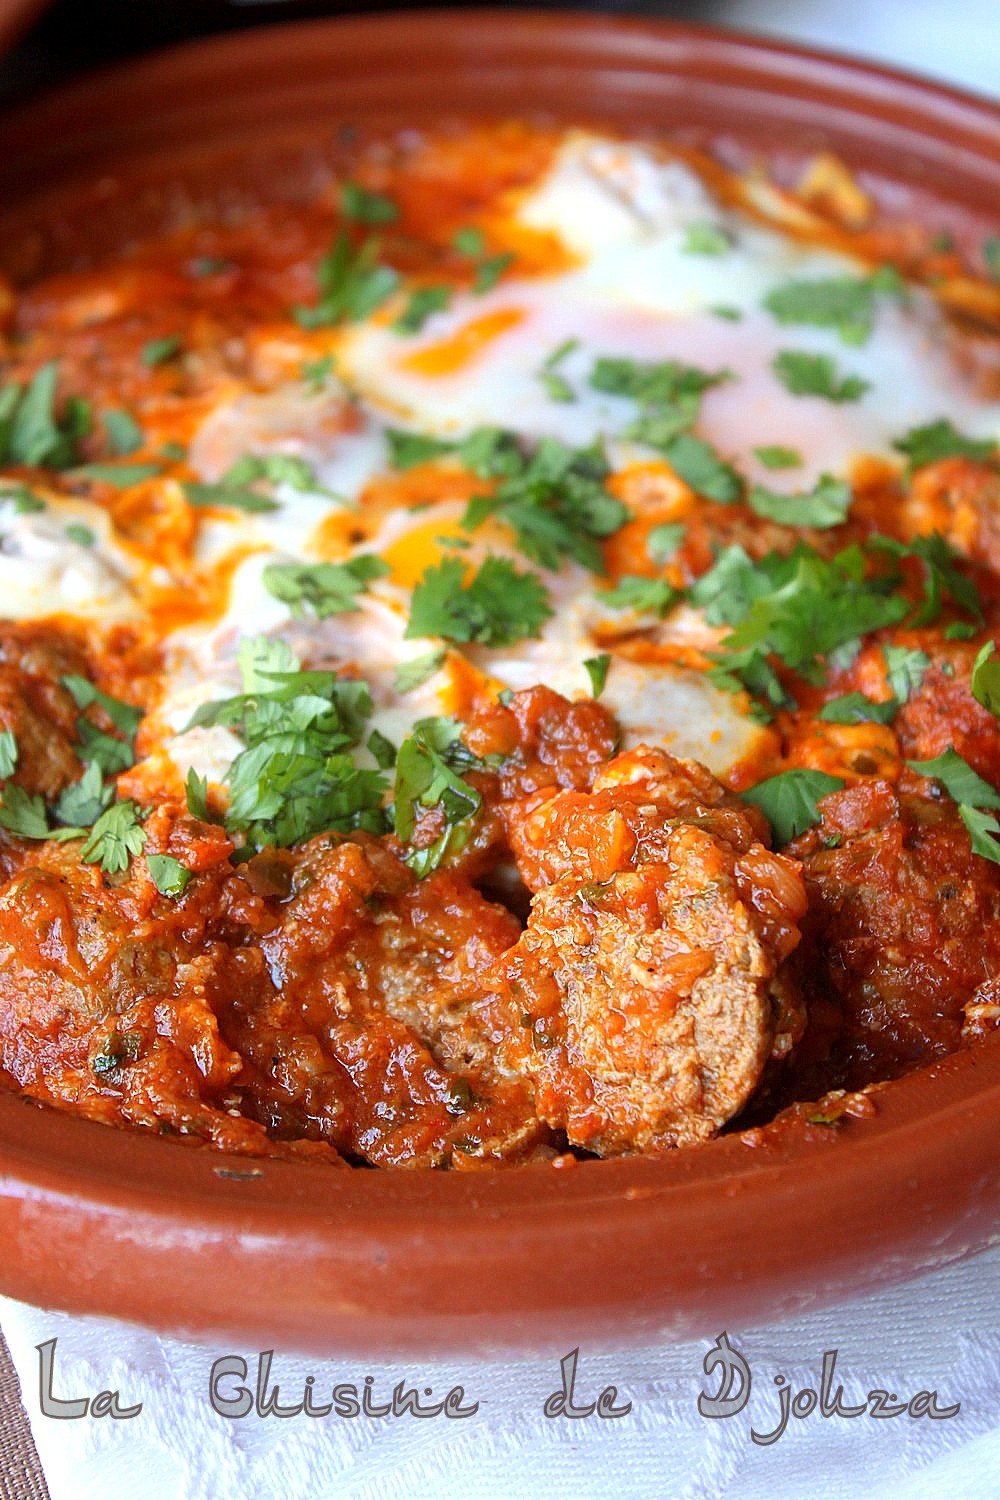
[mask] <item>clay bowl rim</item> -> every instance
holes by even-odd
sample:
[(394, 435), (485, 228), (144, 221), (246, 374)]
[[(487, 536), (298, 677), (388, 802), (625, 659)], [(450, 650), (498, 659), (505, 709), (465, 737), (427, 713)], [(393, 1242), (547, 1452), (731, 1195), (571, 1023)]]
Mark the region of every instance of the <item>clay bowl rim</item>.
[[(118, 1131), (0, 1093), (0, 1220), (6, 1248), (0, 1285), (11, 1296), (68, 1311), (106, 1313), (201, 1339), (241, 1338), (297, 1348), (381, 1353), (528, 1350), (586, 1337), (605, 1343), (688, 1336), (737, 1321), (758, 1323), (960, 1258), (1000, 1237), (999, 1172), (991, 1127), (1000, 1103), (1000, 1043), (986, 1042), (880, 1090), (875, 1117), (836, 1129), (810, 1125), (757, 1149), (732, 1136), (670, 1156), (476, 1173), (338, 1171), (311, 1165), (223, 1156), (200, 1146)], [(641, 73), (641, 98), (675, 74), (766, 85), (793, 102), (814, 88), (833, 114), (873, 130), (881, 119), (930, 144), (932, 157), (959, 140), (971, 174), (1000, 167), (999, 110), (974, 95), (812, 49), (677, 23), (555, 12), (442, 10), (292, 23), (200, 41), (101, 72), (16, 110), (4, 122), (33, 161), (47, 160), (59, 194), (70, 194), (88, 119), (107, 143), (107, 118), (185, 73), (200, 85), (221, 78), (231, 88), (262, 47), (286, 67), (301, 59), (395, 65), (418, 45), (435, 51), (434, 69), (471, 69), (482, 87), (482, 48), (503, 48), (504, 69), (525, 69), (525, 111), (552, 104), (532, 90), (574, 62), (599, 88), (585, 110), (555, 110), (561, 118), (601, 119), (599, 48), (622, 70)], [(131, 156), (149, 160), (148, 135)]]

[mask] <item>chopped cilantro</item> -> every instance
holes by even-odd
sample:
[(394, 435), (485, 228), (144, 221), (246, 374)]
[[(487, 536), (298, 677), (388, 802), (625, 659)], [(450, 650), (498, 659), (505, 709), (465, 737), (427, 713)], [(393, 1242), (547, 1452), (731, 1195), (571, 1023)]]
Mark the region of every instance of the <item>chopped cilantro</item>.
[(422, 434), (409, 432), (401, 429), (385, 428), (385, 435), (389, 450), (389, 460), (392, 466), (401, 470), (406, 470), (454, 451), (454, 444)]
[(598, 596), (599, 600), (608, 607), (616, 609), (630, 609), (640, 613), (651, 613), (663, 618), (678, 597), (678, 592), (666, 580), (633, 575), (628, 575), (621, 578), (613, 589), (602, 591)]
[(146, 863), (155, 886), (162, 895), (170, 897), (178, 897), (183, 894), (192, 877), (192, 872), (174, 857), (162, 854), (148, 854), (146, 858)]
[(799, 466), (804, 462), (800, 450), (780, 445), (765, 445), (754, 448), (753, 452), (760, 462), (768, 469), (779, 469)]
[(904, 543), (882, 535), (872, 536), (869, 545), (896, 558), (919, 560), (924, 572), (924, 598), (907, 623), (913, 628), (934, 624), (940, 616), (943, 600), (949, 600), (979, 624), (983, 621), (982, 607), (977, 588), (956, 566), (961, 557), (939, 533), (934, 532)]
[(711, 221), (697, 221), (689, 224), (686, 228), (681, 246), (683, 253), (691, 254), (717, 256), (727, 253), (732, 247), (732, 240), (728, 232), (721, 226)]
[(607, 652), (584, 660), (583, 665), (589, 677), (594, 698), (599, 698), (604, 689), (612, 657)]
[(902, 280), (892, 267), (884, 267), (867, 277), (843, 276), (805, 280), (792, 280), (774, 289), (765, 296), (763, 305), (782, 324), (800, 324), (837, 329), (843, 342), (853, 345), (865, 344), (873, 331), (878, 293), (900, 293), (903, 289)]
[(409, 842), (415, 829), (420, 808), (440, 807), (446, 821), (446, 830), (428, 849), (412, 851), (406, 860), (419, 876), (425, 875), (463, 847), (471, 831), (471, 822), (481, 807), (481, 795), (459, 774), (459, 770), (478, 763), (459, 740), (459, 727), (455, 720), (439, 718), (419, 721), (411, 734), (402, 744), (397, 755), (393, 805), (394, 832), (402, 841)]
[(207, 778), (198, 776), (192, 766), (188, 771), (185, 783), (186, 804), (192, 816), (203, 821), (208, 821), (209, 816), (207, 802)]
[(822, 821), (817, 802), (831, 793), (842, 790), (845, 784), (841, 778), (818, 771), (794, 769), (769, 778), (741, 793), (743, 800), (759, 807), (768, 819), (774, 832), (776, 842), (780, 845), (786, 844), (810, 827)]
[(64, 534), (67, 539), (89, 549), (95, 545), (96, 535), (91, 528), (81, 523), (69, 523), (64, 528)]
[(46, 808), (41, 796), (28, 794), (22, 787), (12, 784), (4, 789), (0, 805), (0, 825), (18, 836), (34, 840), (45, 840), (49, 835), (49, 826)]
[(588, 381), (593, 389), (635, 400), (641, 408), (639, 416), (624, 431), (624, 436), (665, 452), (695, 423), (703, 393), (731, 376), (727, 370), (710, 372), (675, 361), (643, 362), (617, 357), (602, 357), (595, 362)]
[(995, 281), (1000, 282), (1000, 236), (990, 236), (983, 241), (982, 248), (983, 258), (991, 278)]
[(439, 648), (410, 659), (400, 664), (396, 669), (394, 681), (395, 691), (400, 694), (408, 692), (423, 684), (439, 670), (443, 663), (446, 655), (445, 648)]
[(959, 432), (948, 419), (939, 419), (934, 422), (911, 430), (903, 437), (893, 443), (893, 447), (907, 456), (911, 469), (919, 468), (954, 455), (982, 461), (990, 459), (996, 451), (997, 444), (989, 439), (969, 439)]
[(301, 379), (306, 385), (311, 394), (320, 394), (336, 367), (336, 359), (331, 353), (311, 361), (304, 361), (300, 368)]
[(392, 769), (395, 764), (398, 752), (392, 741), (377, 729), (373, 729), (367, 738), (366, 745), (377, 765), (382, 770)]
[(104, 484), (118, 488), (127, 488), (147, 481), (160, 475), (162, 471), (160, 464), (120, 464), (96, 462), (75, 467), (71, 472), (71, 478)]
[(829, 559), (802, 545), (787, 555), (772, 552), (756, 563), (737, 545), (722, 551), (715, 563), (689, 590), (690, 601), (704, 608), (709, 624), (733, 626), (714, 655), (713, 681), (728, 691), (746, 690), (763, 703), (775, 708), (789, 700), (772, 663), (772, 656), (810, 682), (824, 681), (822, 659), (849, 646), (867, 633), (900, 622), (910, 609), (907, 600), (893, 591), (898, 573), (867, 575), (867, 555), (855, 544)]
[(321, 494), (335, 500), (340, 499), (319, 487), (313, 468), (298, 455), (276, 452), (262, 455), (245, 455), (236, 461), (216, 483), (188, 483), (183, 486), (188, 501), (195, 506), (215, 506), (236, 508), (249, 513), (269, 513), (279, 508), (278, 502), (254, 487), (262, 482), (273, 486), (282, 484), (301, 492)]
[[(541, 441), (530, 458), (525, 458), (514, 443), (503, 441), (504, 434), (494, 432), (491, 443), (484, 440), (489, 428), (469, 437), (459, 450), (462, 460), (479, 472), (503, 474), (493, 495), (472, 498), (461, 523), (471, 531), (492, 515), (497, 515), (513, 529), (519, 548), (533, 561), (550, 570), (558, 569), (563, 558), (570, 558), (597, 574), (604, 571), (604, 558), (598, 542), (617, 531), (628, 518), (627, 508), (604, 488), (607, 468), (600, 448), (573, 450), (549, 437)], [(475, 438), (479, 451), (472, 451)]]
[(1000, 718), (1000, 660), (996, 656), (996, 644), (991, 640), (984, 643), (976, 657), (971, 674), (971, 690), (974, 698), (991, 713)]
[(342, 185), (340, 201), (341, 210), (344, 216), (367, 226), (384, 226), (395, 222), (399, 216), (398, 206), (386, 196), (366, 190), (356, 182), (348, 181)]
[(1000, 864), (1000, 843), (992, 836), (1000, 833), (1000, 823), (994, 815), (966, 804), (960, 804), (958, 808), (959, 815), (969, 833), (972, 851), (992, 862)]
[(0, 733), (0, 779), (6, 779), (13, 774), (17, 766), (19, 753), (16, 738), (12, 731), (3, 729)]
[(931, 665), (931, 658), (921, 650), (886, 644), (883, 651), (890, 688), (894, 698), (900, 703), (905, 703), (911, 695), (920, 688), (925, 674)]
[(444, 284), (420, 287), (412, 291), (402, 312), (391, 325), (395, 331), (402, 334), (412, 334), (420, 331), (431, 315), (447, 308), (452, 298), (452, 289)]
[(777, 354), (772, 361), (772, 370), (790, 394), (821, 397), (837, 404), (856, 401), (871, 388), (870, 382), (856, 375), (839, 376), (836, 362), (831, 356), (784, 349)]
[(545, 360), (538, 372), (538, 378), (544, 387), (551, 400), (561, 403), (570, 403), (576, 400), (576, 393), (558, 367), (567, 356), (579, 347), (580, 342), (579, 338), (569, 338), (556, 347)]
[(742, 321), (744, 314), (740, 308), (732, 305), (724, 304), (716, 304), (709, 307), (708, 311), (714, 316), (724, 320), (733, 322)]
[(918, 774), (939, 782), (955, 802), (978, 808), (1000, 808), (1000, 794), (974, 770), (962, 756), (950, 747), (937, 757), (923, 761), (906, 761), (907, 766)]
[[(297, 844), (317, 833), (362, 828), (377, 834), (385, 830), (383, 806), (386, 783), (380, 771), (358, 768), (349, 752), (359, 745), (373, 707), (367, 684), (324, 671), (303, 671), (286, 643), (260, 637), (243, 640), (238, 653), (244, 692), (230, 698), (201, 705), (187, 726), (222, 724), (243, 739), (244, 746), (225, 773), (230, 796), (225, 825), (229, 832), (242, 834), (249, 849)], [(204, 817), (205, 786), (188, 776), (188, 802), (192, 812)]]
[(875, 722), (886, 725), (892, 722), (900, 706), (896, 698), (875, 701), (857, 690), (829, 701), (820, 709), (819, 718), (825, 721), (841, 724), (854, 724), (866, 722)]
[(783, 494), (772, 491), (762, 486), (752, 486), (748, 499), (749, 506), (756, 514), (784, 525), (825, 529), (844, 523), (854, 497), (850, 485), (824, 473), (809, 493)]
[(399, 284), (398, 272), (378, 262), (379, 246), (377, 240), (369, 239), (356, 248), (349, 235), (342, 233), (337, 236), (329, 253), (320, 262), (317, 273), (319, 296), (315, 305), (296, 307), (292, 313), (300, 325), (308, 329), (362, 320), (379, 308), (396, 290)]
[(120, 457), (127, 457), (141, 448), (143, 444), (143, 432), (133, 417), (127, 410), (110, 409), (103, 413), (102, 419), (106, 437), (112, 453)]
[(139, 821), (137, 806), (132, 800), (123, 800), (108, 807), (96, 820), (80, 851), (81, 862), (89, 864), (100, 864), (105, 873), (112, 875), (122, 873), (128, 868), (130, 857), (140, 853), (146, 840), (146, 834)]
[(55, 813), (60, 822), (71, 827), (87, 828), (92, 826), (112, 802), (114, 795), (114, 786), (105, 783), (102, 768), (98, 760), (92, 760), (87, 766), (82, 777), (62, 792), (55, 805)]
[(473, 283), (473, 290), (477, 295), (482, 295), (491, 290), (497, 285), (502, 275), (516, 260), (512, 252), (502, 252), (483, 259), (478, 263)]
[(462, 558), (450, 557), (427, 569), (414, 590), (406, 637), (438, 637), (457, 642), (475, 641), (490, 646), (510, 645), (526, 637), (536, 636), (552, 611), (544, 584), (535, 573), (520, 573), (509, 560), (489, 555), (468, 583), (464, 582), (468, 568)]
[(16, 514), (36, 513), (45, 510), (45, 503), (28, 486), (0, 479), (0, 503), (12, 503)]
[(667, 522), (653, 527), (648, 534), (646, 540), (647, 554), (654, 563), (666, 563), (675, 555), (683, 540), (685, 533), (685, 524), (680, 522), (672, 523)]
[(738, 500), (742, 491), (742, 480), (734, 468), (723, 461), (711, 445), (690, 433), (684, 432), (662, 446), (662, 451), (671, 467), (680, 478), (699, 494), (720, 504), (732, 504)]
[(64, 402), (61, 414), (57, 414), (55, 405), (59, 365), (53, 361), (42, 366), (26, 387), (13, 383), (0, 388), (0, 463), (14, 463), (32, 467), (67, 468), (77, 462), (79, 442), (90, 428), (90, 406), (80, 398), (72, 397)]
[(140, 357), (143, 364), (150, 369), (157, 367), (171, 360), (181, 351), (181, 340), (179, 334), (173, 334), (148, 341), (143, 347)]
[(301, 616), (311, 613), (320, 618), (357, 609), (360, 596), (371, 582), (386, 575), (390, 570), (388, 564), (372, 554), (363, 554), (342, 563), (327, 562), (312, 564), (300, 563), (267, 565), (262, 574), (263, 585), (273, 596), (291, 607), (293, 614)]

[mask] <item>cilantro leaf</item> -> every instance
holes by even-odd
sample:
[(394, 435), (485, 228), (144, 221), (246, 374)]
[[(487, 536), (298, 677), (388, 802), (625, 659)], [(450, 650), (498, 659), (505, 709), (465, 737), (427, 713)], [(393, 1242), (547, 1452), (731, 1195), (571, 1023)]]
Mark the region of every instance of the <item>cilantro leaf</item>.
[(303, 362), (300, 368), (300, 376), (311, 394), (320, 394), (336, 367), (336, 360), (332, 353), (313, 360)]
[(389, 461), (393, 467), (404, 471), (454, 451), (455, 445), (448, 441), (417, 433), (386, 427), (385, 436), (389, 450)]
[(96, 820), (80, 851), (81, 862), (89, 864), (100, 864), (105, 873), (113, 875), (124, 872), (128, 867), (131, 857), (140, 853), (147, 836), (139, 821), (136, 805), (132, 800), (125, 800), (109, 806)]
[(67, 468), (77, 461), (79, 441), (90, 430), (90, 406), (80, 398), (70, 398), (64, 403), (61, 415), (57, 415), (55, 406), (59, 364), (53, 361), (42, 366), (26, 387), (10, 384), (0, 388), (0, 463), (10, 462), (31, 467)]
[(380, 226), (393, 223), (400, 217), (397, 205), (386, 196), (367, 190), (353, 180), (344, 183), (341, 190), (340, 203), (341, 210), (344, 216), (368, 226)]
[(895, 699), (901, 704), (906, 702), (910, 696), (920, 688), (925, 674), (931, 665), (931, 658), (921, 650), (886, 644), (883, 651), (890, 688)]
[(612, 657), (607, 652), (584, 660), (583, 665), (589, 676), (594, 698), (599, 698), (604, 689)]
[(12, 503), (16, 514), (26, 514), (35, 513), (45, 510), (45, 503), (28, 486), (0, 479), (0, 503)]
[(552, 611), (544, 584), (535, 573), (520, 573), (507, 559), (489, 555), (466, 585), (466, 565), (461, 558), (450, 557), (428, 568), (414, 590), (406, 637), (438, 636), (456, 642), (474, 641), (490, 646), (510, 645), (523, 638), (537, 635)]
[(843, 276), (805, 280), (793, 280), (773, 289), (763, 300), (764, 306), (780, 324), (801, 324), (836, 329), (844, 343), (855, 345), (865, 344), (873, 331), (879, 293), (899, 293), (904, 289), (900, 276), (890, 267), (884, 267), (867, 277)]
[(209, 816), (207, 802), (207, 778), (198, 775), (192, 766), (188, 771), (185, 783), (186, 804), (192, 816), (203, 821), (209, 821)]
[(545, 360), (536, 374), (552, 401), (565, 404), (576, 400), (576, 392), (558, 368), (565, 358), (579, 347), (580, 340), (574, 337), (566, 340), (556, 347)]
[(0, 779), (5, 779), (13, 775), (18, 763), (19, 752), (15, 735), (9, 730), (2, 730), (0, 734)]
[(13, 784), (6, 787), (0, 800), (0, 825), (20, 837), (36, 840), (45, 840), (49, 835), (49, 823), (45, 803), (40, 795), (30, 795), (20, 786)]
[(784, 525), (825, 529), (842, 524), (846, 518), (854, 496), (850, 485), (824, 473), (810, 492), (795, 494), (782, 494), (760, 486), (752, 486), (748, 499), (749, 506), (756, 514)]
[(139, 464), (121, 464), (96, 462), (75, 467), (71, 472), (71, 478), (105, 484), (118, 488), (128, 488), (158, 476), (163, 472), (159, 463)]
[(696, 221), (689, 224), (686, 228), (681, 245), (682, 253), (712, 256), (719, 256), (725, 254), (732, 249), (732, 240), (728, 232), (721, 226), (711, 221)]
[(979, 703), (995, 716), (1000, 717), (1000, 658), (996, 658), (996, 646), (994, 641), (990, 640), (983, 645), (978, 653), (973, 666), (970, 685), (973, 696)]
[(369, 239), (356, 248), (350, 236), (341, 232), (318, 267), (319, 297), (315, 305), (296, 307), (292, 314), (302, 327), (309, 329), (362, 320), (382, 306), (397, 289), (399, 282), (398, 272), (378, 262), (379, 246), (377, 240)]
[(443, 647), (420, 655), (402, 663), (395, 669), (394, 688), (397, 693), (406, 693), (423, 684), (439, 670), (445, 660), (446, 652)]
[(970, 835), (971, 846), (973, 852), (995, 863), (1000, 864), (1000, 843), (992, 836), (1000, 833), (1000, 823), (993, 814), (981, 811), (965, 803), (958, 805), (959, 815)]
[(599, 447), (573, 450), (551, 438), (542, 439), (529, 459), (503, 433), (483, 428), (466, 439), (458, 451), (464, 462), (478, 471), (500, 475), (500, 482), (492, 495), (472, 498), (461, 523), (471, 531), (492, 515), (497, 515), (513, 529), (519, 547), (531, 560), (555, 572), (567, 556), (595, 573), (604, 572), (604, 558), (598, 542), (618, 530), (630, 516), (627, 508), (604, 488), (608, 468)]
[(141, 361), (146, 367), (151, 369), (159, 366), (169, 361), (179, 353), (181, 346), (181, 340), (179, 334), (172, 334), (148, 341), (144, 346), (140, 355)]
[(892, 722), (901, 704), (894, 698), (886, 700), (874, 700), (857, 690), (828, 701), (820, 710), (818, 717), (827, 722), (842, 724), (854, 724), (866, 722), (875, 722), (886, 725)]
[(838, 376), (836, 363), (832, 356), (789, 350), (777, 353), (772, 362), (772, 369), (779, 380), (791, 394), (821, 397), (837, 404), (856, 401), (871, 388), (871, 383), (857, 375)]
[(683, 433), (664, 444), (662, 450), (667, 461), (680, 478), (698, 493), (720, 504), (732, 504), (738, 500), (742, 492), (742, 480), (734, 468), (723, 461), (711, 445), (689, 433)]
[(413, 290), (402, 312), (392, 323), (393, 330), (402, 334), (411, 334), (419, 332), (432, 315), (447, 308), (452, 298), (452, 289), (445, 284), (420, 287)]
[(683, 540), (686, 528), (683, 522), (669, 523), (660, 523), (651, 529), (646, 538), (646, 546), (647, 554), (653, 562), (662, 564), (667, 562), (675, 555)]
[(966, 437), (955, 428), (950, 420), (942, 418), (928, 424), (912, 429), (904, 436), (893, 443), (893, 448), (907, 456), (911, 470), (920, 468), (948, 457), (959, 456), (985, 462), (995, 455), (997, 443), (989, 439), (980, 440)]
[(994, 281), (1000, 282), (1000, 236), (990, 236), (983, 240), (982, 249), (982, 255), (988, 271)]
[(651, 613), (661, 617), (665, 616), (677, 598), (679, 593), (666, 580), (626, 574), (613, 589), (602, 591), (598, 597), (606, 606), (616, 609), (630, 609), (640, 613)]
[(74, 674), (64, 676), (60, 679), (62, 685), (71, 695), (78, 708), (84, 711), (94, 705), (102, 709), (116, 729), (127, 739), (132, 739), (143, 717), (142, 709), (104, 693), (86, 678)]
[(372, 554), (363, 554), (342, 563), (315, 563), (270, 564), (263, 570), (262, 579), (264, 586), (272, 596), (289, 605), (295, 615), (302, 616), (313, 613), (318, 619), (358, 609), (360, 595), (365, 592), (369, 583), (389, 573), (390, 568), (382, 559)]
[(803, 461), (801, 452), (797, 449), (780, 445), (766, 445), (754, 448), (753, 452), (760, 462), (768, 469), (779, 469), (800, 466)]
[(949, 747), (938, 757), (923, 761), (906, 761), (907, 766), (918, 774), (938, 781), (956, 803), (964, 803), (977, 808), (1000, 808), (1000, 794), (987, 782), (953, 749)]
[[(320, 832), (366, 829), (377, 834), (385, 830), (383, 803), (386, 783), (380, 771), (358, 768), (348, 752), (358, 746), (373, 708), (367, 684), (323, 671), (303, 671), (286, 643), (259, 637), (241, 641), (238, 657), (244, 691), (233, 697), (201, 705), (187, 726), (222, 724), (241, 737), (244, 746), (224, 775), (231, 796), (224, 824), (229, 832), (242, 834), (249, 848), (294, 845)], [(205, 784), (189, 774), (187, 789), (189, 807), (198, 816), (205, 816)]]
[(934, 532), (924, 536), (918, 536), (906, 544), (881, 534), (872, 537), (869, 546), (900, 559), (916, 559), (922, 564), (924, 575), (924, 598), (908, 622), (913, 628), (934, 624), (940, 617), (943, 601), (949, 600), (980, 625), (984, 618), (978, 591), (973, 581), (965, 576), (955, 564), (961, 560), (960, 556), (940, 533)]
[(55, 815), (62, 824), (82, 828), (90, 828), (108, 807), (114, 797), (114, 788), (104, 782), (102, 766), (97, 758), (87, 764), (83, 777), (63, 790), (55, 805)]
[(463, 847), (471, 830), (471, 822), (479, 811), (482, 801), (480, 794), (457, 773), (456, 765), (466, 765), (470, 758), (458, 738), (458, 727), (453, 720), (419, 720), (411, 735), (402, 744), (397, 755), (393, 805), (394, 832), (404, 842), (408, 842), (414, 833), (420, 808), (440, 807), (446, 822), (445, 832), (427, 849), (411, 852), (406, 861), (421, 877)]
[(178, 897), (183, 894), (192, 877), (192, 872), (174, 857), (162, 854), (148, 854), (146, 858), (146, 863), (155, 886), (161, 894), (170, 897)]
[(757, 784), (741, 794), (743, 800), (760, 807), (772, 826), (777, 844), (784, 845), (821, 820), (818, 802), (827, 795), (843, 789), (845, 783), (841, 778), (817, 771), (795, 769), (780, 773)]
[(126, 410), (111, 409), (104, 412), (102, 419), (110, 450), (117, 456), (124, 457), (131, 455), (143, 446), (143, 433), (133, 416)]

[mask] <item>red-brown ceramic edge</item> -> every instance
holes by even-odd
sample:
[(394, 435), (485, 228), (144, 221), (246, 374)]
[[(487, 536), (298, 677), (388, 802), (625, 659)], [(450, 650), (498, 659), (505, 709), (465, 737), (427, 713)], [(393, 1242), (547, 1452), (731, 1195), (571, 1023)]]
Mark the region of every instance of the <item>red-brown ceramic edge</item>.
[[(337, 1354), (471, 1353), (678, 1338), (757, 1324), (941, 1265), (1000, 1239), (1000, 1163), (994, 1139), (1000, 1104), (1000, 1044), (987, 1043), (880, 1091), (875, 1119), (801, 1133), (756, 1149), (733, 1137), (661, 1158), (466, 1174), (345, 1172), (224, 1157), (200, 1147), (113, 1131), (0, 1093), (0, 1290), (42, 1306), (115, 1315), (193, 1338)], [(755, 149), (833, 147), (886, 182), (944, 199), (974, 217), (989, 211), (1000, 170), (1000, 113), (986, 102), (873, 67), (685, 26), (540, 13), (444, 12), (279, 27), (198, 44), (90, 79), (1, 121), (6, 146), (0, 164), (0, 236), (57, 221), (87, 237), (79, 210), (149, 181), (170, 182), (279, 136), (291, 142), (346, 120), (378, 128), (442, 116), (528, 113), (643, 130), (679, 128), (741, 136)]]

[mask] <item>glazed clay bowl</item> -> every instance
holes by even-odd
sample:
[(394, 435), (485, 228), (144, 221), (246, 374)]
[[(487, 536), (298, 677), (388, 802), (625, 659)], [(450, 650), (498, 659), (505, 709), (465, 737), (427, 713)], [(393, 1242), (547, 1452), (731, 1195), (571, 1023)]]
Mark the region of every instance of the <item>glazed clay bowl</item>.
[[(878, 1091), (874, 1116), (833, 1129), (807, 1124), (753, 1148), (737, 1135), (662, 1157), (476, 1173), (333, 1171), (318, 1166), (228, 1158), (200, 1146), (123, 1133), (0, 1094), (0, 1291), (47, 1307), (120, 1316), (188, 1337), (333, 1354), (468, 1353), (676, 1339), (765, 1322), (963, 1258), (1000, 1237), (1000, 1166), (995, 1133), (1000, 1110), (1000, 1043), (986, 1042)], [(988, 104), (902, 76), (808, 52), (670, 24), (518, 12), (448, 12), (313, 23), (204, 42), (84, 81), (5, 120), (0, 176), (0, 259), (14, 276), (73, 266), (198, 204), (233, 203), (244, 193), (289, 198), (315, 191), (349, 128), (363, 133), (457, 117), (529, 116), (642, 131), (670, 131), (743, 160), (767, 154), (779, 173), (818, 148), (832, 148), (852, 166), (891, 216), (931, 215), (958, 233), (981, 234), (1000, 178), (1000, 112)]]

